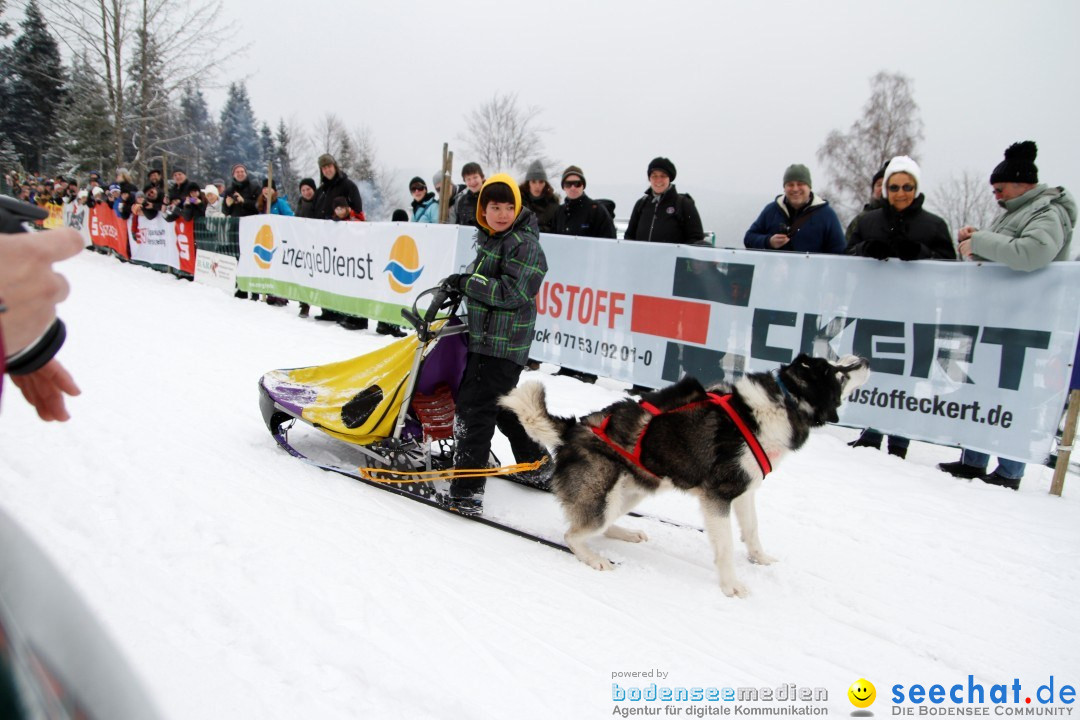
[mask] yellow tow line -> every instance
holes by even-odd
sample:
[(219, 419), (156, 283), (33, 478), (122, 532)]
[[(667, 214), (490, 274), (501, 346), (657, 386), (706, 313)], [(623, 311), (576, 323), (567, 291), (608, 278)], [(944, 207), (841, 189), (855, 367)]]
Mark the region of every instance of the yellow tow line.
[(495, 475), (509, 475), (538, 469), (547, 462), (549, 458), (545, 457), (539, 460), (525, 463), (518, 463), (497, 468), (455, 469), (424, 471), (403, 471), (381, 468), (357, 468), (358, 475), (364, 479), (380, 483), (395, 484), (400, 484), (420, 482), (430, 482), (458, 478), (477, 478)]

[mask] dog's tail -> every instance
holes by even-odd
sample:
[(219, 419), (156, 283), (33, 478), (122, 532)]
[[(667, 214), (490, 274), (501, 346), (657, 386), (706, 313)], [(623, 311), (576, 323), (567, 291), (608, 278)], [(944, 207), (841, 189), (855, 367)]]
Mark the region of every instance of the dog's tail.
[(563, 433), (575, 424), (576, 420), (557, 417), (549, 414), (546, 403), (546, 394), (544, 385), (538, 382), (529, 382), (515, 388), (511, 392), (499, 399), (499, 404), (517, 415), (528, 435), (539, 444), (555, 449), (563, 444)]

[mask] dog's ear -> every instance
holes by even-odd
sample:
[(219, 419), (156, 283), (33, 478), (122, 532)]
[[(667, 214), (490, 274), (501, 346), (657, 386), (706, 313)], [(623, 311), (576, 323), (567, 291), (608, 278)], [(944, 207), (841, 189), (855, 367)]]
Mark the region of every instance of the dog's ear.
[(810, 366), (811, 356), (805, 353), (800, 353), (791, 363), (792, 366), (799, 365), (806, 367)]

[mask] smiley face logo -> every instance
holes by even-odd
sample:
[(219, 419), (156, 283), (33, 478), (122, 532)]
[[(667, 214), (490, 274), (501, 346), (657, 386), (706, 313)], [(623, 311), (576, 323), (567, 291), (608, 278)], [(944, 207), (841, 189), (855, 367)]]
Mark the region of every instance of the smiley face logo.
[(866, 708), (873, 704), (876, 698), (876, 689), (873, 684), (865, 679), (859, 679), (848, 688), (848, 696), (851, 703), (857, 708)]

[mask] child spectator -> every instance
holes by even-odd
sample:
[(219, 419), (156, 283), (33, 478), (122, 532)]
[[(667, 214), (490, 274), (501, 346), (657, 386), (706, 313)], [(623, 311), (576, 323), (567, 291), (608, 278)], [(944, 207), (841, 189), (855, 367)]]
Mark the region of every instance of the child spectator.
[(422, 178), (416, 176), (410, 181), (409, 188), (412, 195), (413, 222), (426, 223), (439, 223), (439, 204), (434, 193), (428, 191), (427, 187)]

